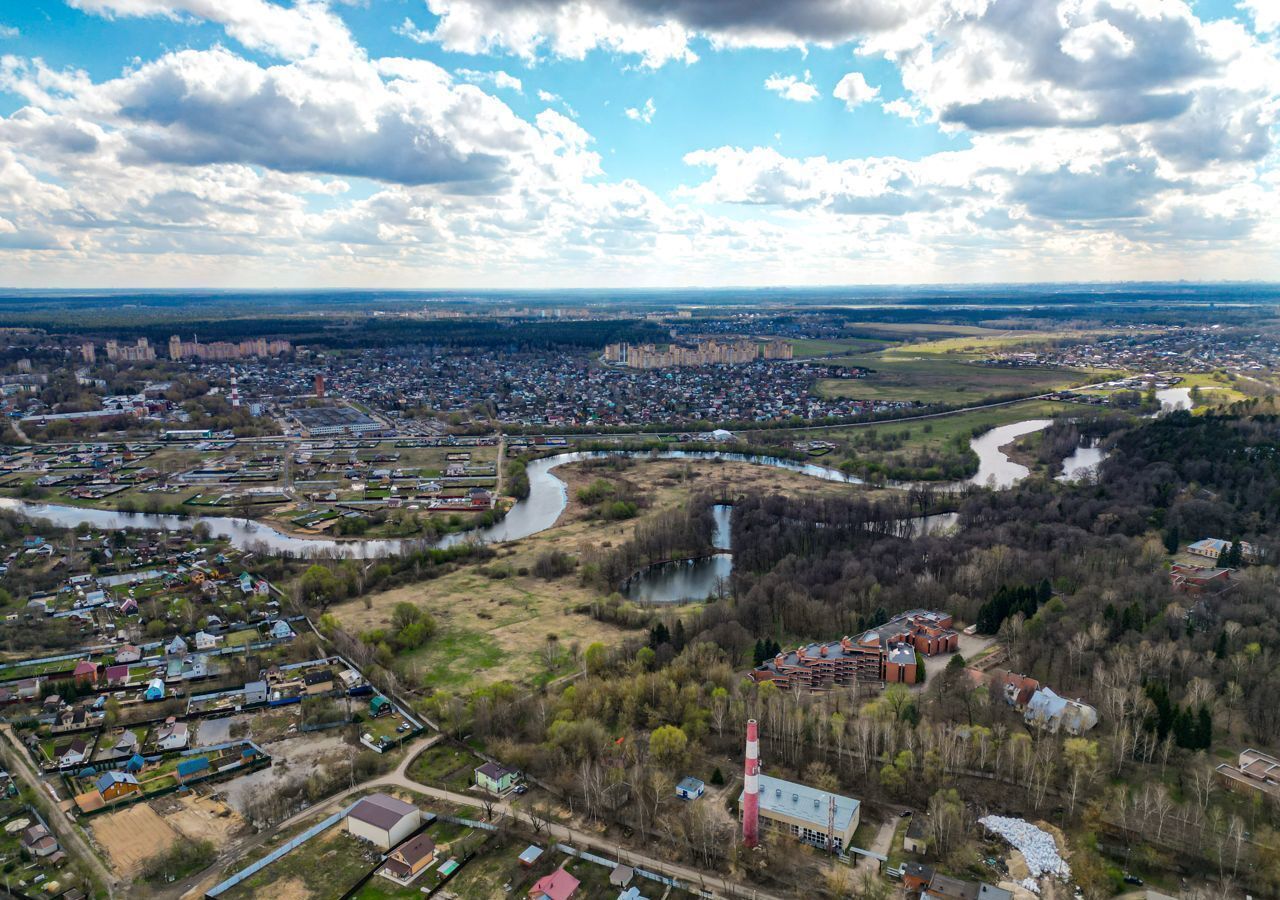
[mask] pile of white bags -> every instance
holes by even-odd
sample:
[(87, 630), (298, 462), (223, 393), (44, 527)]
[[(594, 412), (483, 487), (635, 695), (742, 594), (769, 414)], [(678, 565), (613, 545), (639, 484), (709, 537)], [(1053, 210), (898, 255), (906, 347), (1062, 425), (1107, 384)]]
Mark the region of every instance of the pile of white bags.
[(1046, 832), (1022, 819), (998, 816), (984, 816), (978, 823), (1001, 837), (1021, 853), (1025, 859), (1031, 876), (1027, 881), (1032, 881), (1044, 875), (1053, 875), (1066, 880), (1070, 880), (1070, 867), (1060, 855), (1053, 837)]

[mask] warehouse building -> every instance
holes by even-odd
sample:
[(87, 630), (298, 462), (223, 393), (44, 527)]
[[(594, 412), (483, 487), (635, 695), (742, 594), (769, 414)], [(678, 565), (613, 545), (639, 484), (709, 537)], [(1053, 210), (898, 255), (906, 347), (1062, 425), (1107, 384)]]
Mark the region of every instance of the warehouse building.
[(374, 794), (359, 801), (349, 810), (346, 821), (348, 832), (372, 843), (384, 851), (388, 851), (409, 836), (421, 824), (421, 813), (416, 806), (386, 794)]

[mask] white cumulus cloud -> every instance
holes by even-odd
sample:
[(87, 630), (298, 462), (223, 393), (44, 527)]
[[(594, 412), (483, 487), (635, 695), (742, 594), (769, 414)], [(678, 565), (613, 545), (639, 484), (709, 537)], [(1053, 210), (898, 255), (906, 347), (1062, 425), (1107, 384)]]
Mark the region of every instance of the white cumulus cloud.
[(807, 103), (816, 99), (819, 95), (819, 91), (813, 83), (811, 73), (806, 69), (802, 78), (794, 75), (782, 75), (775, 73), (765, 80), (764, 86), (767, 90), (776, 93), (784, 99), (795, 102)]
[(879, 95), (879, 87), (869, 85), (862, 73), (858, 72), (850, 72), (842, 77), (836, 86), (833, 92), (834, 97), (843, 101), (847, 109), (851, 110), (862, 104), (876, 99)]
[(632, 107), (625, 109), (625, 116), (629, 119), (640, 122), (644, 124), (650, 124), (656, 113), (656, 107), (652, 98), (648, 98), (640, 108)]

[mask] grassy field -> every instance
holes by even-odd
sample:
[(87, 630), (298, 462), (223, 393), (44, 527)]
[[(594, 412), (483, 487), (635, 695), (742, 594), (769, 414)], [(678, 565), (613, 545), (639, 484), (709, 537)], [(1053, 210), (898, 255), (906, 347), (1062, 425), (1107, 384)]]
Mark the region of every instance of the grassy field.
[(957, 327), (954, 333), (947, 333), (947, 327), (924, 326), (914, 331), (912, 326), (894, 326), (903, 329), (898, 336), (911, 335), (924, 339), (875, 351), (835, 357), (831, 361), (872, 370), (863, 380), (819, 380), (817, 390), (830, 396), (846, 396), (860, 399), (948, 404), (979, 403), (988, 398), (1017, 393), (1040, 393), (1076, 386), (1096, 377), (1111, 376), (1117, 373), (1045, 367), (1009, 367), (984, 365), (979, 362), (998, 352), (1042, 346), (1068, 338), (1089, 336), (1086, 332), (1055, 333), (1051, 332), (1007, 331)]
[(827, 357), (863, 353), (884, 348), (891, 341), (868, 338), (845, 338), (836, 340), (803, 339), (791, 341), (795, 358)]
[(904, 449), (915, 449), (944, 446), (957, 435), (970, 435), (975, 428), (995, 427), (1034, 418), (1046, 418), (1064, 414), (1078, 414), (1082, 408), (1075, 404), (1041, 400), (1031, 400), (992, 408), (939, 416), (922, 420), (903, 422), (885, 422), (859, 426), (795, 433), (797, 437), (860, 440), (870, 433), (887, 433), (902, 436)]
[(284, 900), (301, 900), (339, 896), (355, 884), (378, 863), (378, 853), (368, 844), (348, 834), (340, 823), (294, 850), (228, 891), (224, 896), (231, 899), (271, 896)]
[(465, 791), (472, 784), (475, 768), (483, 764), (483, 759), (449, 744), (441, 743), (426, 750), (415, 759), (408, 770), (409, 777), (418, 782), (459, 792)]
[(839, 358), (840, 363), (872, 369), (872, 373), (864, 378), (848, 380), (819, 380), (817, 387), (825, 395), (871, 400), (904, 401), (945, 404), (981, 403), (984, 399), (1016, 393), (1041, 393), (1066, 388), (1084, 381), (1086, 376), (1076, 370), (1025, 367), (1013, 368), (980, 365), (965, 358), (940, 355), (907, 355), (896, 351)]
[[(357, 633), (387, 625), (396, 602), (407, 601), (426, 608), (440, 624), (440, 633), (419, 650), (402, 658), (409, 666), (414, 686), (463, 690), (502, 680), (531, 685), (573, 670), (572, 646), (584, 649), (594, 641), (615, 644), (632, 633), (573, 611), (579, 606), (601, 598), (599, 591), (583, 586), (575, 574), (547, 581), (532, 574), (537, 558), (555, 549), (581, 560), (585, 553), (604, 552), (630, 538), (639, 519), (612, 523), (589, 517), (590, 509), (576, 499), (578, 490), (603, 473), (572, 465), (555, 470), (568, 485), (570, 502), (555, 528), (499, 548), (499, 557), (483, 565), (465, 565), (440, 578), (372, 595), (367, 609), (363, 602), (348, 603), (331, 610), (345, 629)], [(644, 516), (685, 503), (694, 489), (707, 489), (721, 496), (756, 490), (819, 495), (860, 489), (751, 464), (695, 460), (645, 460), (624, 471), (625, 478), (642, 485), (651, 504)], [(548, 635), (555, 635), (561, 650), (550, 672), (543, 657)]]

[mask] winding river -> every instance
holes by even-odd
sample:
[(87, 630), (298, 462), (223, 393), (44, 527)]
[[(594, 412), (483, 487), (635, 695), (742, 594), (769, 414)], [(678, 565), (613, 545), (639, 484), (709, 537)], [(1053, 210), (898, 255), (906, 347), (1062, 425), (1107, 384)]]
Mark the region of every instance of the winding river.
[[(340, 540), (291, 536), (265, 523), (241, 518), (210, 516), (181, 516), (113, 511), (0, 497), (0, 509), (8, 509), (64, 527), (74, 527), (82, 523), (103, 531), (127, 528), (179, 531), (192, 529), (203, 522), (212, 534), (242, 548), (263, 548), (268, 552), (284, 555), (378, 558), (428, 546), (420, 539)], [(467, 541), (499, 543), (517, 540), (547, 530), (556, 522), (568, 503), (567, 486), (552, 471), (561, 465), (613, 455), (660, 459), (716, 459), (765, 465), (832, 482), (863, 484), (862, 480), (832, 468), (768, 456), (722, 451), (574, 451), (534, 460), (527, 465), (530, 494), (515, 504), (502, 521), (491, 526), (448, 535), (433, 545), (446, 548)], [(1047, 427), (1049, 420), (1037, 419), (996, 428), (974, 439), (971, 445), (980, 458), (979, 472), (965, 483), (936, 486), (945, 489), (974, 484), (1006, 488), (1027, 475), (1029, 470), (1009, 459), (999, 448), (1017, 437)]]

